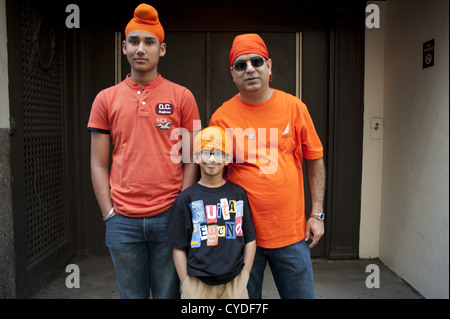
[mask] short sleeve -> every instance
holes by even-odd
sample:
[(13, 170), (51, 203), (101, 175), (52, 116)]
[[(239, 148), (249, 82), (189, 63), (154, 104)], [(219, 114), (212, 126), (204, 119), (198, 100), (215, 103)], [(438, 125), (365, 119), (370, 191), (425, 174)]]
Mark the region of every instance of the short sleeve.
[(303, 155), (304, 158), (309, 159), (317, 159), (323, 157), (323, 147), (319, 137), (316, 131), (311, 117), (308, 111), (306, 105), (302, 104), (300, 110), (300, 138)]
[(243, 226), (243, 230), (245, 239), (245, 243), (251, 242), (252, 241), (256, 239), (256, 235), (253, 222), (251, 211), (248, 199), (244, 190), (244, 207)]
[(109, 119), (108, 114), (108, 110), (105, 92), (101, 91), (96, 97), (93, 103), (87, 127), (91, 130), (94, 129), (106, 131), (110, 131)]
[(189, 207), (181, 194), (176, 198), (169, 212), (169, 216), (166, 229), (166, 239), (172, 247), (184, 250), (188, 249), (190, 245), (190, 240), (192, 232), (192, 224), (189, 212)]
[(196, 101), (191, 91), (186, 88), (183, 93), (182, 107), (181, 112), (182, 119), (181, 126), (189, 132), (194, 131), (201, 130), (201, 126), (198, 108)]

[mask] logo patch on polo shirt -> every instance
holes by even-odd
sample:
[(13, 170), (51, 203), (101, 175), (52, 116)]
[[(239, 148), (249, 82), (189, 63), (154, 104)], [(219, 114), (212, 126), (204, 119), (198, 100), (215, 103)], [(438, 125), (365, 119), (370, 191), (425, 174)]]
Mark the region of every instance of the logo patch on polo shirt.
[(172, 104), (168, 103), (158, 103), (155, 108), (155, 111), (157, 115), (168, 115), (172, 114), (174, 110), (174, 106)]
[(157, 124), (155, 125), (161, 129), (165, 130), (169, 130), (173, 124), (174, 123), (165, 118), (157, 118), (156, 120)]

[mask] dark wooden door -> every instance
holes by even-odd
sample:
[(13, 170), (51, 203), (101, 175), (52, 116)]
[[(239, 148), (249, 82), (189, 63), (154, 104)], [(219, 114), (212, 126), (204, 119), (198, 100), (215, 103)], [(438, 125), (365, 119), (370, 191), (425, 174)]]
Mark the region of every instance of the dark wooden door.
[(6, 1), (6, 7), (8, 18), (8, 53), (10, 116), (15, 125), (11, 135), (11, 166), (13, 201), (15, 244), (16, 285), (18, 298), (26, 298), (43, 286), (56, 270), (62, 270), (76, 253), (75, 211), (73, 204), (74, 198), (70, 188), (72, 175), (69, 160), (73, 155), (67, 133), (71, 119), (67, 112), (65, 74), (66, 67), (64, 30), (62, 25), (64, 8), (57, 5), (52, 7), (44, 8), (34, 1)]

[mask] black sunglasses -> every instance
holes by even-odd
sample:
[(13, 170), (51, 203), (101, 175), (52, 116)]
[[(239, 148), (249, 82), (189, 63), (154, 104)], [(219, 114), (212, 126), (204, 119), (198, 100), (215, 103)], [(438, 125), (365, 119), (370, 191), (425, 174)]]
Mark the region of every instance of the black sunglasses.
[(262, 57), (255, 57), (247, 61), (241, 60), (236, 61), (233, 66), (234, 69), (239, 72), (247, 69), (247, 63), (250, 62), (253, 67), (256, 68), (261, 67), (264, 63), (266, 59), (265, 59)]

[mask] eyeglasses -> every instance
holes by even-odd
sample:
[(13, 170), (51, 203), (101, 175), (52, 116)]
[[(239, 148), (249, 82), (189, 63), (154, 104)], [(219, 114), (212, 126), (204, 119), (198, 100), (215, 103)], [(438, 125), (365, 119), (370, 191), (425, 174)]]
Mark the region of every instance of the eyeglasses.
[(201, 151), (201, 156), (205, 159), (209, 159), (211, 155), (215, 155), (213, 156), (217, 159), (222, 159), (224, 156), (224, 152), (221, 151), (223, 150), (215, 149), (212, 151), (208, 149), (205, 149)]
[(247, 69), (247, 63), (250, 62), (253, 67), (256, 68), (261, 67), (264, 63), (266, 59), (258, 56), (259, 57), (255, 57), (247, 61), (241, 60), (236, 61), (233, 66), (234, 69), (239, 72), (244, 71)]

